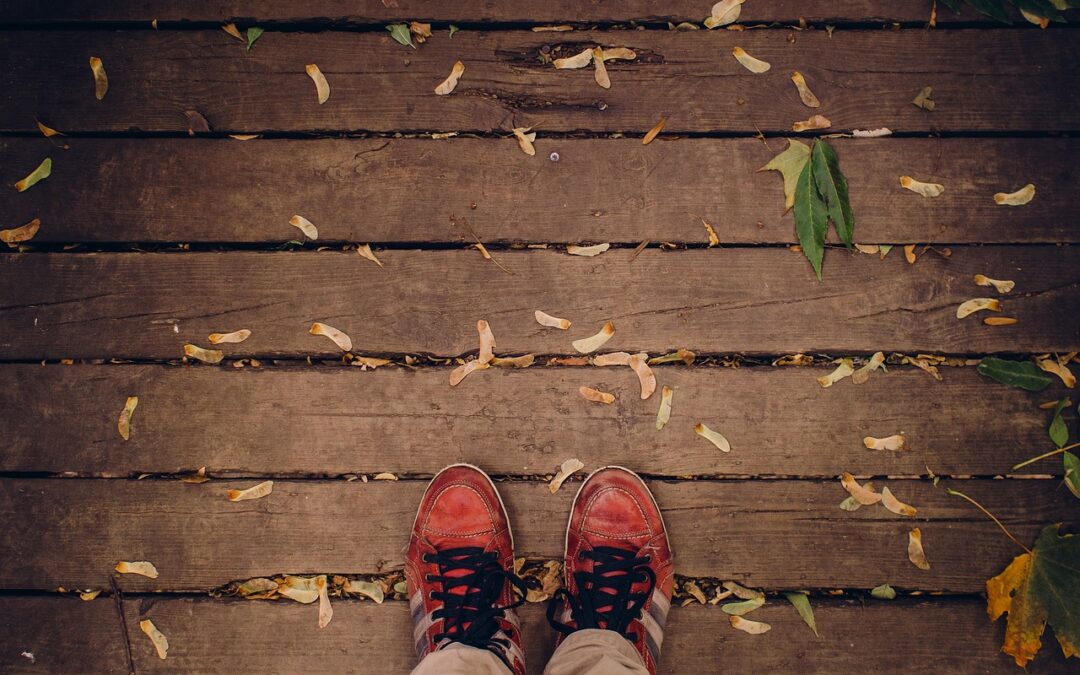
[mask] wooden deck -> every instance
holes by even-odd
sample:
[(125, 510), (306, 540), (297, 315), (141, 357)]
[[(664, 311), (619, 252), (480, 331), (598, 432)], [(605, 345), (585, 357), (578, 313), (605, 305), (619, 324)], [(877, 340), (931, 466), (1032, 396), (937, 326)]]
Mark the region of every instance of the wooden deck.
[[(268, 0), (57, 2), (10, 0), (0, 10), (0, 167), (9, 186), (50, 156), (53, 175), (25, 192), (0, 189), (1, 230), (41, 218), (40, 234), (0, 259), (0, 672), (407, 672), (414, 664), (406, 603), (333, 596), (334, 620), (320, 630), (314, 606), (228, 596), (233, 582), (289, 574), (398, 580), (409, 527), (426, 479), (449, 462), (473, 462), (495, 475), (513, 521), (519, 556), (533, 563), (559, 558), (576, 478), (551, 495), (546, 482), (564, 460), (625, 465), (647, 476), (671, 530), (678, 574), (710, 590), (727, 579), (767, 591), (769, 602), (751, 616), (774, 627), (758, 637), (734, 631), (720, 607), (693, 602), (673, 610), (661, 666), (664, 673), (743, 672), (1015, 672), (999, 649), (1004, 626), (986, 618), (985, 584), (1019, 552), (988, 518), (944, 488), (975, 497), (1026, 543), (1047, 523), (1080, 524), (1079, 503), (1063, 486), (1060, 460), (1009, 468), (1051, 447), (1044, 404), (1071, 393), (1058, 381), (1039, 394), (988, 382), (972, 365), (987, 354), (1015, 357), (1080, 351), (1080, 233), (1075, 202), (1080, 148), (1080, 13), (1045, 30), (942, 9), (929, 30), (930, 0), (747, 0), (738, 30), (668, 31), (668, 23), (701, 22), (711, 3)], [(889, 127), (892, 137), (832, 139), (851, 187), (858, 243), (895, 245), (887, 257), (848, 253), (831, 238), (820, 283), (802, 255), (777, 173), (756, 171), (785, 146), (793, 122), (820, 112), (833, 122), (826, 134)], [(601, 351), (697, 352), (696, 362), (655, 365), (658, 382), (676, 389), (669, 425), (655, 430), (659, 393), (644, 402), (629, 368), (574, 365), (571, 343), (611, 321), (617, 332)], [(450, 368), (476, 353), (476, 320), (490, 321), (501, 356), (538, 355), (532, 368), (480, 371), (451, 389)], [(888, 487), (920, 511), (907, 519), (877, 507), (841, 511), (843, 471)], [(975, 273), (1017, 282), (1004, 301), (1012, 327), (954, 317), (961, 301), (996, 294), (971, 282)], [(558, 71), (544, 60), (595, 45), (633, 48), (636, 60), (608, 62), (612, 88), (597, 87), (591, 69)], [(215, 366), (181, 361), (183, 345), (244, 327), (254, 332)], [(879, 350), (893, 357), (864, 384), (817, 385), (837, 357), (864, 359)], [(521, 611), (532, 670), (538, 672), (555, 639), (537, 603)], [(353, 366), (329, 340), (306, 332), (318, 320), (351, 335), (354, 353), (393, 361), (373, 370)], [(433, 21), (435, 34), (416, 50), (395, 43), (383, 26), (399, 20)], [(816, 638), (781, 594), (809, 590), (821, 636)], [(1072, 671), (1048, 632), (1032, 673)], [(996, 206), (991, 195), (1032, 183), (1038, 196), (1023, 208)], [(901, 174), (946, 185), (943, 196), (928, 200), (898, 187)], [(923, 571), (907, 560), (907, 532), (919, 526), (932, 567)], [(231, 504), (225, 490), (274, 479), (272, 495)], [(267, 29), (251, 50), (219, 28), (228, 21)], [(905, 434), (909, 451), (867, 451), (862, 438)], [(724, 433), (734, 449), (723, 455), (692, 431), (698, 421)], [(127, 396), (139, 396), (130, 440), (119, 437), (116, 420)], [(751, 76), (729, 54), (736, 44), (774, 67)], [(823, 107), (804, 107), (788, 76), (803, 71)], [(158, 579), (113, 573), (119, 560), (153, 561)], [(171, 643), (163, 661), (138, 626), (151, 618)], [(468, 67), (453, 95), (432, 94), (457, 59)], [(938, 381), (901, 355), (946, 355)], [(89, 57), (104, 60), (110, 91), (95, 101)], [(325, 72), (332, 95), (319, 106), (305, 63)], [(319, 240), (298, 246), (294, 213), (318, 225)], [(567, 255), (565, 245), (606, 242), (613, 248), (593, 258)], [(510, 131), (535, 126), (536, 156), (522, 154)], [(573, 320), (569, 332), (541, 328), (535, 309)], [(611, 407), (583, 401), (582, 384), (617, 394)], [(938, 105), (931, 113), (910, 102), (927, 85)], [(869, 589), (888, 582), (900, 595), (893, 601), (871, 598)], [(815, 357), (808, 367), (773, 364), (796, 352)], [(647, 146), (641, 137), (664, 115), (665, 133)], [(189, 112), (205, 118), (210, 129), (189, 134)], [(356, 244), (370, 244), (383, 266), (356, 255)], [(571, 32), (533, 32), (547, 24), (572, 24)], [(711, 248), (702, 219), (715, 227), (721, 245)], [(906, 244), (919, 244), (915, 265), (904, 260)], [(210, 481), (181, 481), (204, 466)], [(42, 138), (37, 120), (65, 135)], [(85, 602), (74, 590), (104, 591)], [(471, 247), (482, 240), (495, 263)]]

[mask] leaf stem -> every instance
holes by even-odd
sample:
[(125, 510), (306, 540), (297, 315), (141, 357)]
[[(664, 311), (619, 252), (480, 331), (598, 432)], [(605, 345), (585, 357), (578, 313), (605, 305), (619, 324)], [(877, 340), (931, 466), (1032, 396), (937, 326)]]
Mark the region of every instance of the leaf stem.
[(1076, 443), (1051, 451), (1035, 457), (1031, 458), (1013, 466), (1012, 469), (1015, 470), (1029, 465), (1035, 462), (1055, 455), (1060, 454), (1075, 448), (1080, 447), (1080, 443)]
[(1033, 552), (1026, 546), (1013, 536), (1009, 530), (1004, 526), (1002, 522), (989, 511), (975, 500), (965, 494), (947, 487), (946, 491), (948, 494), (961, 497), (976, 507), (991, 519), (1004, 533), (1008, 538), (1029, 554)]

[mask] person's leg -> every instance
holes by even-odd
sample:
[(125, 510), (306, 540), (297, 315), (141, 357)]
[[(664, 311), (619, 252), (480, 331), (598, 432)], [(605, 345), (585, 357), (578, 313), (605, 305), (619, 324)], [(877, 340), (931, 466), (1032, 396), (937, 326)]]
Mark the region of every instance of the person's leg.
[[(513, 542), (507, 515), (493, 482), (479, 469), (466, 465), (452, 465), (435, 476), (421, 500), (406, 555), (405, 568), (413, 627), (413, 640), (420, 663), (413, 674), (524, 675), (525, 671), (519, 624), (514, 609), (522, 603), (527, 587), (513, 572)], [(514, 601), (514, 587), (523, 599)]]
[(575, 498), (567, 530), (564, 569), (565, 588), (558, 591), (548, 608), (548, 622), (560, 633), (556, 650), (545, 670), (545, 675), (651, 675), (655, 674), (673, 589), (672, 553), (660, 511), (647, 486), (636, 474), (620, 467), (604, 467), (588, 477)]

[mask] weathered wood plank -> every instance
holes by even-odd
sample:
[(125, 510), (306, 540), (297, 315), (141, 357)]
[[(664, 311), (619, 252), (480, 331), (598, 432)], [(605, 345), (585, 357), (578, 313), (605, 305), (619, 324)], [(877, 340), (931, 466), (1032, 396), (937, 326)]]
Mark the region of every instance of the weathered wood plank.
[[(729, 628), (728, 616), (715, 607), (674, 607), (668, 622), (660, 668), (663, 673), (712, 673), (720, 661), (726, 669), (754, 672), (836, 673), (861, 671), (871, 659), (877, 673), (908, 673), (914, 664), (932, 663), (946, 672), (1015, 673), (1011, 659), (1000, 653), (1001, 625), (988, 621), (983, 600), (972, 598), (937, 598), (932, 600), (859, 603), (816, 598), (812, 600), (821, 638), (816, 638), (781, 598), (754, 612), (753, 618), (768, 622), (774, 630), (754, 637)], [(377, 661), (381, 673), (408, 673), (415, 664), (407, 605), (398, 601), (378, 606), (366, 602), (333, 600), (334, 620), (324, 629), (317, 628), (314, 607), (287, 603), (252, 602), (170, 597), (125, 600), (125, 616), (131, 636), (133, 657), (138, 672), (234, 673), (240, 667), (258, 673), (365, 672), (365, 665)], [(70, 597), (7, 596), (0, 598), (0, 621), (9, 648), (0, 652), (0, 669), (7, 673), (83, 671), (127, 673), (120, 623), (111, 599), (103, 597), (86, 604)], [(530, 670), (538, 673), (552, 651), (554, 636), (543, 614), (545, 605), (528, 605), (519, 610)], [(1057, 644), (1050, 640), (1026, 671), (1033, 673), (1069, 672)], [(167, 660), (161, 661), (137, 625), (150, 618), (171, 642)], [(34, 653), (35, 664), (19, 654), (22, 650)]]
[[(755, 139), (685, 139), (642, 146), (638, 139), (555, 139), (540, 141), (537, 157), (522, 155), (514, 139), (388, 139), (280, 140), (66, 139), (67, 153), (45, 138), (0, 138), (0, 155), (9, 175), (25, 175), (47, 155), (55, 161), (53, 175), (26, 193), (0, 190), (0, 209), (12, 226), (40, 217), (44, 224), (36, 242), (282, 242), (297, 234), (286, 222), (298, 212), (317, 223), (324, 241), (419, 242), (470, 240), (462, 217), (485, 242), (665, 241), (707, 242), (700, 217), (714, 224), (723, 243), (797, 243), (791, 215), (782, 215), (782, 181), (777, 173), (756, 171), (787, 143), (770, 139), (768, 147)], [(1080, 227), (1071, 219), (1073, 188), (1080, 180), (1073, 157), (1080, 154), (1080, 141), (1073, 139), (892, 139), (834, 141), (851, 185), (858, 240), (865, 243), (949, 242), (989, 243), (1080, 242)], [(1038, 197), (1023, 208), (1001, 208), (990, 199), (995, 192), (1012, 190), (1030, 182), (1037, 186)], [(942, 197), (926, 200), (898, 186), (901, 174), (947, 185)]]
[[(207, 333), (247, 328), (255, 332), (248, 341), (225, 350), (228, 355), (340, 355), (330, 340), (307, 334), (312, 321), (324, 321), (351, 335), (356, 352), (421, 352), (455, 356), (476, 349), (475, 321), (484, 318), (491, 322), (501, 353), (572, 353), (570, 341), (594, 334), (606, 320), (613, 320), (617, 331), (604, 349), (660, 352), (683, 346), (696, 351), (770, 354), (813, 352), (933, 351), (959, 353), (1071, 351), (1080, 346), (1080, 325), (1061, 318), (1080, 314), (1080, 247), (1021, 246), (958, 249), (948, 261), (930, 253), (909, 266), (897, 250), (885, 259), (833, 249), (826, 255), (824, 281), (819, 283), (801, 253), (782, 249), (701, 249), (675, 252), (615, 250), (588, 259), (553, 251), (497, 252), (509, 275), (473, 250), (381, 252), (382, 268), (353, 253), (22, 254), (0, 256), (0, 358), (180, 358), (185, 341), (206, 345)], [(1005, 314), (1019, 318), (1016, 326), (984, 326), (979, 315), (957, 321), (954, 311), (962, 301), (988, 293), (970, 280), (975, 273), (1016, 280), (1017, 290), (1004, 299)], [(576, 322), (568, 332), (541, 328), (532, 317), (537, 308)]]
[[(876, 475), (956, 474), (987, 475), (1010, 473), (1009, 467), (1046, 449), (1048, 414), (1035, 404), (1059, 395), (1053, 390), (1035, 394), (988, 383), (971, 368), (948, 368), (941, 383), (912, 368), (893, 368), (858, 387), (846, 382), (823, 391), (815, 381), (822, 369), (661, 368), (655, 371), (660, 383), (676, 389), (671, 421), (662, 433), (654, 425), (659, 395), (641, 402), (636, 378), (628, 368), (566, 368), (484, 372), (454, 390), (447, 383), (448, 369), (381, 369), (375, 372), (338, 368), (246, 370), (197, 368), (8, 365), (1, 368), (0, 423), (5, 439), (0, 471), (91, 473), (110, 476), (181, 472), (207, 465), (212, 475), (267, 475), (418, 474), (431, 473), (446, 462), (468, 462), (503, 475), (551, 474), (564, 459), (576, 456), (588, 465), (623, 464), (650, 475), (836, 476), (845, 471)], [(903, 431), (911, 449), (900, 453), (870, 452), (862, 446), (864, 435), (883, 437)], [(132, 435), (126, 443), (117, 434), (117, 415), (127, 395), (140, 396)], [(735, 449), (724, 456), (692, 431), (702, 421), (723, 432)], [(615, 406), (597, 406), (581, 399), (576, 389), (583, 384), (618, 394)], [(1029, 466), (1025, 473), (1061, 473), (1060, 461)]]
[[(434, 38), (415, 51), (396, 44), (386, 32), (266, 33), (252, 52), (222, 31), (13, 31), (0, 36), (0, 130), (36, 130), (35, 116), (61, 131), (187, 131), (185, 111), (198, 110), (217, 131), (266, 130), (489, 131), (536, 125), (544, 131), (646, 131), (664, 114), (669, 115), (668, 132), (782, 131), (814, 112), (826, 114), (835, 130), (886, 126), (898, 131), (1066, 131), (1080, 128), (1080, 88), (1075, 86), (1080, 46), (1069, 31), (1013, 30), (989, 34), (977, 30), (933, 31), (802, 33), (792, 43), (782, 31), (712, 32), (637, 31), (563, 34), (522, 32), (474, 33)], [(540, 49), (550, 48), (555, 56), (573, 53), (596, 43), (631, 47), (639, 54), (635, 62), (611, 62), (611, 89), (600, 89), (589, 70), (559, 71), (539, 61)], [(774, 64), (768, 75), (752, 75), (728, 55), (735, 44)], [(95, 100), (87, 61), (92, 56), (103, 58), (111, 86), (103, 102)], [(802, 71), (824, 106), (815, 111), (802, 105), (788, 76), (796, 69)], [(432, 91), (458, 59), (468, 68), (453, 96), (437, 96)], [(333, 91), (325, 105), (319, 105), (304, 65), (318, 63)], [(912, 105), (911, 100), (926, 85), (934, 86), (937, 108), (931, 113)]]
[[(228, 503), (225, 488), (249, 487), (253, 481), (213, 481), (195, 486), (173, 481), (56, 479), (6, 479), (0, 482), (0, 544), (10, 555), (0, 574), (0, 588), (33, 589), (107, 587), (107, 578), (118, 560), (150, 560), (161, 571), (158, 580), (126, 575), (121, 586), (129, 590), (206, 590), (239, 579), (282, 573), (360, 573), (399, 568), (424, 482), (276, 481), (272, 495), (256, 501)], [(965, 502), (924, 481), (889, 481), (897, 496), (920, 510), (917, 519), (899, 517), (878, 506), (849, 513), (837, 507), (847, 495), (838, 480), (826, 481), (691, 481), (651, 483), (672, 537), (679, 574), (737, 580), (765, 588), (870, 588), (886, 581), (899, 588), (976, 592), (1017, 553), (995, 524)], [(1054, 480), (953, 481), (998, 516), (1021, 541), (1032, 541), (1046, 522), (1076, 522), (1075, 499)], [(552, 496), (544, 483), (509, 482), (499, 485), (514, 527), (517, 555), (533, 558), (561, 558), (573, 483)], [(920, 526), (932, 570), (922, 571), (907, 560), (907, 532)]]

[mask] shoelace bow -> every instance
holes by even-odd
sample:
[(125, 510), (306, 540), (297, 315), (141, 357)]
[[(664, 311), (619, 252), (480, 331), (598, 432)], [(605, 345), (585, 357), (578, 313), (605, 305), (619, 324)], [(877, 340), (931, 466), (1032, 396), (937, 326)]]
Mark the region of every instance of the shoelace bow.
[[(591, 571), (580, 570), (575, 573), (574, 577), (578, 592), (576, 597), (564, 589), (558, 589), (547, 609), (548, 622), (556, 630), (564, 634), (571, 634), (575, 629), (590, 628), (598, 628), (616, 631), (632, 641), (637, 639), (637, 634), (628, 631), (630, 622), (637, 618), (656, 585), (656, 573), (648, 566), (651, 556), (637, 557), (636, 552), (612, 547), (597, 547), (591, 550), (581, 551), (580, 556), (594, 561)], [(555, 619), (560, 598), (568, 605), (576, 628), (563, 623)], [(632, 592), (633, 584), (643, 582), (648, 585), (643, 592)]]
[[(444, 604), (433, 612), (433, 619), (444, 619), (443, 631), (433, 636), (436, 643), (448, 638), (452, 641), (490, 650), (506, 662), (503, 650), (509, 646), (508, 640), (494, 637), (500, 627), (497, 621), (506, 610), (511, 610), (523, 604), (527, 590), (524, 582), (517, 576), (504, 570), (495, 551), (487, 552), (481, 547), (461, 547), (424, 555), (423, 561), (438, 564), (440, 575), (427, 575), (427, 581), (441, 583), (442, 591), (431, 591), (431, 598)], [(497, 601), (507, 581), (520, 591), (520, 600), (505, 606), (496, 605)], [(453, 591), (464, 587), (464, 593)], [(451, 572), (460, 572), (451, 576)]]

